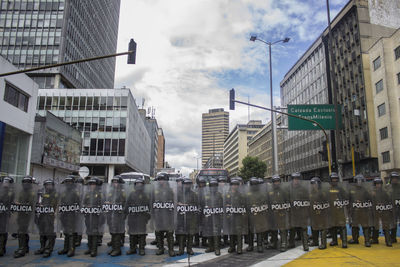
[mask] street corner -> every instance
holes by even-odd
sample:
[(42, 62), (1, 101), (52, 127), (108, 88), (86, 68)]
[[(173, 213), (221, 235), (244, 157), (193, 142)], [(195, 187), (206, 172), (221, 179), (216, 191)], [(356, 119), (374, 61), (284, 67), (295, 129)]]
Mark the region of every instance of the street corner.
[(348, 245), (347, 249), (341, 248), (341, 243), (337, 246), (333, 247), (329, 247), (325, 250), (315, 249), (291, 261), (284, 265), (285, 267), (308, 266), (400, 266), (400, 244), (398, 243), (393, 244), (393, 247), (387, 247), (383, 237), (379, 237), (379, 244), (373, 244), (369, 247), (364, 247), (364, 238), (360, 236), (359, 244), (353, 245)]

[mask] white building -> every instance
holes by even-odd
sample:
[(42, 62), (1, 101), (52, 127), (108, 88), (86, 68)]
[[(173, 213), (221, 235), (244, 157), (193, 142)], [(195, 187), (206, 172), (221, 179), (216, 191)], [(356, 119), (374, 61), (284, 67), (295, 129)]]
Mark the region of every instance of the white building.
[(142, 172), (146, 174), (150, 173), (151, 140), (141, 117), (130, 89), (122, 89), (39, 89), (38, 106), (38, 111), (39, 115), (43, 116), (46, 110), (51, 112), (82, 132), (83, 137), (82, 152), (80, 159), (81, 166), (88, 166), (90, 170), (90, 174), (107, 179), (111, 179), (115, 175), (123, 172), (132, 171)]
[[(2, 77), (0, 79), (0, 173), (19, 177), (29, 174), (32, 137), (34, 130), (34, 122), (36, 107), (36, 102), (38, 91), (38, 85), (25, 74), (19, 74)], [(0, 74), (18, 70), (4, 58), (0, 56)]]

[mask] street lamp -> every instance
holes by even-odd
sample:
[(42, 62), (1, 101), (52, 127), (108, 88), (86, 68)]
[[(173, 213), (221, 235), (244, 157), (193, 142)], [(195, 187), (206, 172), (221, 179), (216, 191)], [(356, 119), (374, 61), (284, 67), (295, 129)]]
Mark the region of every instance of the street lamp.
[[(269, 49), (269, 60), (270, 82), (270, 105), (271, 109), (275, 109), (274, 108), (273, 103), (273, 96), (272, 77), (272, 68), (271, 49), (272, 45), (273, 45), (280, 42), (285, 43), (289, 42), (290, 38), (287, 37), (281, 40), (279, 40), (272, 42), (265, 41), (261, 39), (254, 35), (252, 35), (249, 40), (255, 42), (256, 40), (264, 43), (268, 45)], [(274, 112), (271, 110), (271, 120), (272, 136), (272, 140), (273, 148), (272, 146), (273, 156), (273, 174), (277, 174), (278, 172), (278, 150), (277, 146), (276, 125), (276, 120)]]

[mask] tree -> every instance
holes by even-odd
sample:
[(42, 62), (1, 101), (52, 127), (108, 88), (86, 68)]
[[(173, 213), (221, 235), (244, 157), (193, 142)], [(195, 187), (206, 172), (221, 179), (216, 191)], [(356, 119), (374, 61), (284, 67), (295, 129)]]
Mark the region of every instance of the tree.
[(242, 161), (243, 166), (239, 171), (239, 176), (243, 178), (244, 182), (246, 182), (252, 177), (264, 178), (265, 173), (267, 169), (267, 164), (256, 157), (246, 156)]

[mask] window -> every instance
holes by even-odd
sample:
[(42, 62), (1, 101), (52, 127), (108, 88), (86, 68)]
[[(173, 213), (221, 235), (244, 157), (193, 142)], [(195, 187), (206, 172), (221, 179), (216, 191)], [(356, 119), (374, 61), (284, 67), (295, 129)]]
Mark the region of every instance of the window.
[(382, 157), (382, 159), (383, 163), (387, 163), (390, 162), (390, 155), (389, 151), (388, 151), (381, 153)]
[(29, 96), (25, 94), (20, 90), (16, 87), (8, 83), (6, 83), (4, 97), (4, 101), (18, 108), (23, 111), (27, 112), (28, 108), (28, 106)]
[(378, 117), (380, 117), (384, 115), (385, 115), (386, 111), (385, 107), (385, 103), (384, 103), (378, 106)]
[(105, 143), (104, 156), (110, 156), (111, 152), (111, 139), (105, 139)]
[(382, 91), (383, 89), (383, 81), (382, 79), (375, 84), (376, 89), (376, 93), (378, 93)]
[(381, 65), (381, 59), (379, 55), (373, 62), (374, 70), (374, 71), (378, 69)]
[(398, 73), (397, 74), (397, 79), (399, 85), (400, 83), (400, 72)]
[(385, 128), (382, 128), (378, 131), (380, 132), (380, 136), (381, 140), (388, 138), (388, 131), (387, 127), (383, 127)]
[(118, 152), (118, 156), (124, 156), (125, 148), (125, 139), (119, 139), (119, 145)]
[(400, 46), (399, 46), (394, 50), (395, 54), (395, 59), (396, 61), (399, 57), (400, 59)]

